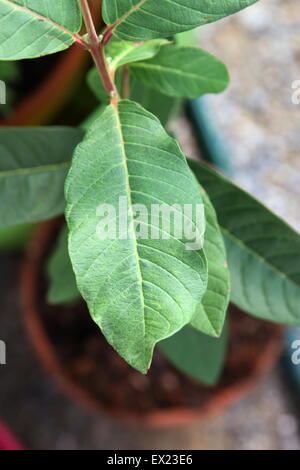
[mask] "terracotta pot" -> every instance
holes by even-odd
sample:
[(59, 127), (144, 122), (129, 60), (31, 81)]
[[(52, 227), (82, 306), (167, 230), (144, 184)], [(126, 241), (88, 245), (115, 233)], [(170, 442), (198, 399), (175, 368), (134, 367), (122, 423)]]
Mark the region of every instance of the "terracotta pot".
[(247, 377), (213, 395), (204, 406), (196, 408), (178, 408), (153, 411), (140, 417), (131, 411), (118, 410), (117, 407), (108, 409), (99, 401), (90, 395), (88, 391), (83, 388), (67, 375), (60, 362), (54, 347), (48, 337), (39, 313), (38, 305), (39, 301), (39, 282), (43, 257), (61, 221), (56, 219), (44, 223), (39, 226), (29, 247), (22, 266), (21, 275), (21, 299), (23, 316), (26, 328), (33, 346), (43, 366), (53, 377), (67, 394), (73, 399), (88, 407), (95, 412), (103, 412), (112, 416), (140, 426), (163, 427), (185, 424), (220, 412), (230, 405), (242, 398), (277, 361), (282, 348), (282, 327), (270, 323), (268, 329), (270, 333), (269, 338), (264, 346), (263, 354), (254, 352), (252, 370)]
[(4, 424), (0, 420), (0, 450), (24, 450), (24, 448), (19, 442), (11, 433)]

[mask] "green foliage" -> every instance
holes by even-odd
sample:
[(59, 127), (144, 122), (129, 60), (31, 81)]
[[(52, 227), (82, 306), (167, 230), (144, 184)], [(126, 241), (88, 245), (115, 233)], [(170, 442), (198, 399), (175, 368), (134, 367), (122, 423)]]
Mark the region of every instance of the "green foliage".
[(190, 165), (196, 176), (206, 190), (216, 210), (225, 241), (232, 283), (231, 300), (242, 309), (258, 317), (280, 323), (300, 325), (299, 301), (300, 295), (300, 236), (283, 221), (251, 196), (212, 170), (196, 162), (190, 161)]
[(0, 61), (0, 80), (2, 80), (9, 83), (13, 83), (15, 81), (19, 78), (19, 73), (18, 68), (16, 63), (12, 62), (10, 62)]
[(125, 41), (113, 40), (108, 44), (106, 52), (106, 56), (110, 58), (110, 67), (114, 70), (121, 66), (126, 64), (149, 59), (155, 56), (158, 52), (161, 46), (168, 43), (168, 41), (164, 39), (156, 39), (145, 42), (134, 42)]
[(144, 62), (137, 62), (130, 65), (130, 70), (133, 75), (148, 86), (169, 96), (178, 97), (196, 98), (206, 93), (218, 93), (224, 90), (228, 86), (229, 76), (225, 65), (209, 53), (195, 47), (180, 47), (172, 45), (167, 45), (162, 47), (159, 53), (153, 58)]
[(52, 304), (65, 304), (74, 302), (80, 298), (80, 295), (76, 283), (75, 277), (68, 252), (68, 231), (66, 226), (64, 226), (60, 233), (54, 250), (47, 265), (47, 270), (50, 286), (47, 295), (47, 301)]
[(0, 60), (12, 60), (37, 57), (49, 54), (63, 50), (69, 47), (75, 40), (74, 34), (80, 30), (81, 24), (81, 16), (77, 0), (66, 0), (62, 1), (42, 0), (0, 0)]
[(0, 115), (6, 116), (11, 110), (13, 103), (15, 99), (16, 95), (14, 88), (14, 85), (20, 80), (20, 75), (18, 67), (16, 63), (7, 61), (0, 61), (0, 81), (5, 81), (5, 104), (0, 104)]
[[(148, 87), (134, 78), (133, 76), (130, 81), (130, 86), (129, 95), (132, 100), (142, 105), (147, 110), (159, 118), (162, 124), (165, 125), (177, 104), (175, 100), (155, 90)], [(94, 68), (89, 71), (87, 79), (89, 86), (101, 103), (108, 104), (109, 96), (105, 90), (96, 68)], [(116, 83), (119, 90), (121, 92), (122, 84), (122, 75), (119, 73), (116, 74)]]
[(82, 132), (75, 129), (65, 127), (23, 128), (9, 128), (1, 127), (0, 132), (0, 227), (20, 224), (48, 219), (63, 212), (65, 205), (63, 190), (63, 185), (68, 171), (73, 150), (82, 137)]
[(114, 33), (118, 38), (132, 41), (152, 39), (162, 37), (169, 37), (177, 33), (193, 29), (201, 25), (216, 21), (237, 12), (246, 7), (256, 2), (258, 0), (146, 0), (103, 0), (103, 17), (106, 24), (112, 25)]
[(229, 271), (227, 266), (225, 246), (216, 216), (214, 208), (204, 190), (202, 188), (202, 197), (205, 207), (206, 230), (205, 232), (204, 251), (207, 259), (208, 267), (208, 282), (207, 289), (194, 317), (191, 323), (193, 327), (202, 332), (212, 336), (219, 336), (222, 330), (229, 301), (230, 287)]
[(228, 329), (225, 324), (220, 338), (212, 338), (197, 331), (190, 326), (187, 326), (171, 337), (163, 341), (159, 344), (159, 348), (170, 361), (175, 366), (181, 371), (193, 378), (198, 380), (206, 385), (213, 385), (218, 381), (223, 365), (228, 342)]
[[(175, 239), (171, 228), (171, 237), (167, 240), (138, 238), (134, 229), (135, 204), (143, 204), (149, 209), (151, 204), (201, 204), (200, 192), (176, 143), (164, 130), (157, 119), (138, 105), (129, 101), (120, 101), (117, 108), (109, 106), (92, 126), (82, 144), (78, 146), (66, 184), (67, 209), (66, 214), (70, 232), (69, 250), (79, 290), (87, 302), (91, 315), (115, 349), (132, 365), (145, 373), (150, 364), (154, 345), (160, 340), (169, 336), (191, 321), (206, 289), (207, 277), (206, 259), (202, 251), (187, 251), (184, 239)], [(130, 238), (122, 231), (113, 240), (99, 238), (96, 229), (100, 220), (97, 210), (99, 203), (108, 202), (118, 209), (120, 195), (124, 197), (128, 205)], [(153, 227), (162, 232), (160, 220), (154, 219), (145, 228), (150, 231)], [(144, 218), (140, 224), (141, 231), (146, 222)]]
[[(50, 284), (48, 299), (51, 303), (69, 303), (79, 298), (79, 293), (86, 300), (92, 317), (114, 348), (134, 367), (143, 372), (149, 368), (154, 347), (158, 342), (162, 351), (177, 368), (206, 384), (214, 384), (220, 373), (227, 341), (227, 328), (223, 328), (230, 292), (229, 271), (232, 279), (231, 300), (252, 315), (287, 324), (300, 324), (299, 304), (300, 270), (300, 238), (290, 227), (242, 190), (201, 164), (190, 162), (191, 171), (177, 143), (163, 128), (179, 98), (194, 98), (207, 93), (219, 93), (228, 86), (229, 76), (224, 64), (203, 50), (187, 46), (187, 34), (196, 27), (225, 17), (253, 4), (254, 0), (103, 0), (104, 30), (96, 31), (89, 12), (89, 3), (84, 0), (67, 0), (56, 2), (48, 0), (0, 0), (0, 61), (37, 57), (66, 49), (75, 42), (91, 54), (96, 66), (89, 74), (87, 81), (101, 103), (79, 128), (53, 127), (20, 129), (0, 128), (0, 227), (47, 219), (63, 212), (65, 208), (64, 185), (67, 203), (66, 216), (68, 227), (63, 229), (47, 267)], [(198, 237), (201, 243), (191, 248), (187, 233), (176, 234), (176, 218), (187, 204), (202, 207), (205, 221)], [(161, 213), (150, 219), (153, 204), (171, 214), (170, 229), (163, 226), (166, 215)], [(190, 227), (199, 229), (195, 212), (188, 219)], [(180, 32), (180, 45), (174, 45), (170, 40)], [(82, 16), (88, 33), (80, 36)]]

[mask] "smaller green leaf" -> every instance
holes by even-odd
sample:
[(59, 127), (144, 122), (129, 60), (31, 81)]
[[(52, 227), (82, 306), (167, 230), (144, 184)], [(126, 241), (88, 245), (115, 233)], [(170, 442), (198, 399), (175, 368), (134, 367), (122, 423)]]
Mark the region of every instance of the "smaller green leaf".
[(68, 230), (66, 226), (64, 226), (58, 238), (56, 245), (47, 265), (47, 272), (50, 282), (50, 286), (47, 295), (47, 301), (52, 304), (63, 304), (73, 302), (80, 298), (80, 294), (76, 285), (76, 281), (68, 251)]
[(220, 338), (213, 338), (203, 334), (190, 326), (187, 326), (171, 337), (159, 343), (159, 348), (170, 361), (175, 366), (181, 371), (193, 378), (198, 380), (206, 385), (214, 385), (218, 380), (222, 371), (228, 342), (228, 329), (226, 323)]
[(130, 95), (132, 99), (142, 105), (146, 109), (157, 117), (163, 125), (166, 125), (171, 116), (176, 113), (180, 106), (181, 100), (175, 99), (168, 96), (164, 95), (158, 91), (148, 87), (143, 83), (137, 80), (133, 77), (131, 77), (130, 82)]
[(123, 65), (130, 63), (149, 59), (153, 57), (158, 53), (161, 46), (169, 43), (169, 41), (165, 39), (156, 39), (145, 42), (134, 42), (115, 40), (110, 41), (106, 49), (106, 58), (111, 57), (110, 67), (114, 70)]
[(216, 58), (207, 52), (198, 48), (192, 47), (179, 47), (175, 45), (167, 45), (162, 47), (157, 55), (153, 58), (144, 62), (138, 62), (130, 65), (130, 71), (137, 79), (142, 81), (148, 86), (153, 88), (167, 95), (175, 97), (185, 97), (193, 99), (207, 93), (218, 93), (223, 91), (227, 86), (229, 82), (229, 76), (225, 65)]
[[(87, 81), (88, 85), (100, 102), (105, 104), (109, 104), (110, 100), (107, 90), (105, 90), (103, 83), (99, 75), (99, 73), (96, 67), (94, 67), (88, 72), (87, 77)], [(118, 90), (120, 92), (122, 85), (122, 75), (121, 70), (117, 70), (115, 77), (115, 83)]]
[(0, 80), (11, 83), (15, 82), (20, 76), (20, 72), (21, 72), (18, 67), (16, 62), (4, 61), (0, 61)]
[(62, 213), (65, 206), (65, 202), (63, 188), (66, 175), (70, 165), (73, 150), (83, 137), (83, 130), (69, 127), (55, 127), (25, 128), (4, 127), (0, 129), (0, 227), (22, 224), (22, 223), (46, 220)]
[[(177, 108), (180, 101), (162, 94), (158, 91), (148, 87), (143, 83), (132, 77), (130, 77), (130, 98), (141, 105), (147, 110), (159, 118), (162, 124), (165, 125), (173, 111)], [(88, 74), (87, 82), (90, 88), (101, 103), (108, 104), (109, 102), (109, 98), (105, 89), (104, 88), (96, 68), (92, 68)], [(116, 82), (118, 90), (121, 91), (122, 85), (121, 87), (122, 76), (120, 68), (116, 74)], [(83, 129), (87, 129), (88, 126), (84, 123)], [(94, 120), (91, 116), (91, 122)], [(99, 113), (97, 109), (96, 114)]]
[(215, 211), (205, 191), (201, 187), (201, 194), (205, 207), (206, 230), (205, 234), (204, 251), (208, 264), (208, 284), (206, 292), (199, 307), (198, 311), (191, 323), (192, 326), (203, 333), (212, 336), (220, 336), (224, 323), (226, 313), (229, 302), (230, 292), (230, 287), (229, 270), (227, 266), (225, 244), (217, 220)]

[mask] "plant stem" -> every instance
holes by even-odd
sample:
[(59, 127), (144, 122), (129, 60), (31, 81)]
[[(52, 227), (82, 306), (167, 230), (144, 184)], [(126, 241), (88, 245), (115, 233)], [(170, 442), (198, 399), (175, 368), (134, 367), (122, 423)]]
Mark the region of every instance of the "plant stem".
[(99, 38), (96, 31), (90, 9), (88, 2), (88, 0), (80, 0), (80, 5), (85, 25), (87, 31), (88, 39), (87, 47), (90, 52), (92, 56), (104, 86), (111, 98), (111, 103), (115, 105), (118, 98), (118, 93), (116, 87), (109, 71), (108, 65), (105, 58), (104, 47)]
[(103, 36), (103, 44), (106, 45), (110, 40), (112, 36), (113, 32), (113, 28), (111, 26), (107, 26), (104, 31)]

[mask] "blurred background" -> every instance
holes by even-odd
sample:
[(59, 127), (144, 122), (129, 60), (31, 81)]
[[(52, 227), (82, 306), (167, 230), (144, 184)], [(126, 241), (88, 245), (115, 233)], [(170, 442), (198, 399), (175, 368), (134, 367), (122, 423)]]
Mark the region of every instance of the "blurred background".
[[(268, 374), (245, 396), (232, 406), (215, 415), (187, 425), (152, 429), (129, 425), (108, 417), (92, 413), (69, 399), (42, 368), (33, 351), (22, 323), (19, 298), (19, 269), (22, 253), (12, 247), (21, 246), (32, 230), (30, 226), (16, 233), (9, 231), (1, 234), (0, 290), (1, 294), (0, 337), (7, 345), (6, 365), (0, 365), (0, 420), (4, 421), (27, 448), (38, 449), (300, 449), (300, 365), (292, 366), (292, 338), (300, 338), (300, 329), (286, 330), (282, 358)], [(203, 125), (209, 127), (211, 140), (218, 144), (210, 156), (214, 164), (284, 218), (300, 231), (300, 132), (300, 106), (292, 102), (293, 82), (300, 79), (300, 12), (298, 0), (263, 0), (235, 16), (201, 28), (194, 35), (197, 44), (214, 54), (226, 63), (230, 72), (231, 82), (229, 89), (221, 95), (205, 96), (200, 103), (189, 104), (187, 109), (171, 120), (170, 129), (176, 134), (187, 156), (200, 158), (199, 134), (191, 124), (190, 115), (195, 106), (207, 117)], [(11, 83), (9, 104), (5, 109), (0, 106), (3, 124), (77, 124), (94, 107), (94, 99), (85, 84), (84, 74), (89, 64), (80, 54), (75, 56), (60, 54), (62, 65), (54, 72), (50, 62), (44, 67), (36, 60), (36, 89), (41, 88), (48, 66), (52, 72), (51, 80), (20, 107), (18, 100), (18, 90), (23, 90), (29, 95), (33, 87), (26, 64), (0, 70), (0, 78)], [(60, 88), (49, 104), (49, 93)], [(71, 96), (76, 96), (76, 106), (71, 103)], [(76, 74), (76, 84), (71, 78)]]

